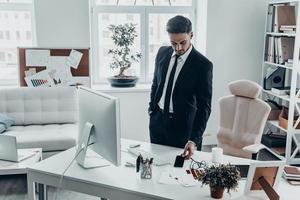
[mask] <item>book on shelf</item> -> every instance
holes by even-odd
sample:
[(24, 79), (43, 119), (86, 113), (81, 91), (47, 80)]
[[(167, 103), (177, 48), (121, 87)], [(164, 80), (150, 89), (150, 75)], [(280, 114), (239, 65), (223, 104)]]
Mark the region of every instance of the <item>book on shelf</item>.
[(296, 31), (292, 30), (282, 30), (283, 33), (290, 34), (296, 34)]
[(271, 90), (272, 93), (279, 95), (287, 95), (287, 93), (290, 89), (290, 87), (272, 87)]
[(287, 67), (293, 67), (293, 63), (285, 62), (284, 66), (285, 65)]
[(299, 167), (291, 166), (285, 166), (283, 172), (283, 177), (288, 180), (296, 180), (300, 181), (300, 169)]
[(286, 33), (296, 33), (296, 26), (290, 25), (283, 25), (280, 27), (280, 31)]
[(280, 29), (281, 28), (286, 29), (292, 29), (292, 30), (296, 29), (296, 25), (281, 25)]

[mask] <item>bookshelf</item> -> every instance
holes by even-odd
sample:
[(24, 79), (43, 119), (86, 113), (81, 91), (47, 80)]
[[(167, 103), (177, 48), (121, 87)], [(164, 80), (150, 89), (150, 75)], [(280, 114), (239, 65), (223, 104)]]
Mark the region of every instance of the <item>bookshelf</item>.
[[(300, 35), (298, 34), (300, 27), (300, 13), (298, 10), (300, 4), (300, 0), (272, 0), (267, 2), (266, 19), (264, 42), (264, 51), (262, 69), (262, 84), (264, 89), (262, 95), (263, 100), (271, 99), (282, 105), (289, 107), (288, 114), (288, 119), (295, 119), (287, 121), (287, 128), (284, 128), (279, 125), (279, 120), (270, 120), (267, 122), (265, 131), (271, 127), (271, 129), (286, 135), (286, 144), (285, 148), (279, 147), (272, 147), (275, 153), (286, 156), (285, 157), (287, 164), (300, 164), (300, 129), (295, 128), (300, 122), (300, 95), (300, 89), (298, 92), (296, 88), (300, 88), (300, 63), (299, 59), (300, 39)], [(285, 87), (290, 86), (290, 95), (280, 95), (273, 92), (268, 87)], [(282, 81), (276, 83), (275, 78), (271, 76), (277, 69), (281, 69), (281, 75), (279, 72), (276, 76), (282, 78)], [(266, 82), (266, 77), (270, 78), (267, 80), (273, 80), (270, 82)]]

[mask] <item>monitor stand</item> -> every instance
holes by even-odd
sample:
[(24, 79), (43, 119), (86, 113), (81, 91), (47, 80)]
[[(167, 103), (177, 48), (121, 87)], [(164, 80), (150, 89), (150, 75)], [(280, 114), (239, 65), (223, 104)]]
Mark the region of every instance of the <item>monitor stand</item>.
[(110, 164), (107, 160), (101, 157), (95, 152), (89, 148), (88, 149), (91, 138), (91, 136), (93, 133), (92, 129), (94, 128), (94, 125), (88, 122), (86, 122), (86, 123), (83, 130), (82, 136), (78, 142), (78, 144), (76, 152), (76, 157), (75, 159), (80, 166), (86, 169), (109, 166)]

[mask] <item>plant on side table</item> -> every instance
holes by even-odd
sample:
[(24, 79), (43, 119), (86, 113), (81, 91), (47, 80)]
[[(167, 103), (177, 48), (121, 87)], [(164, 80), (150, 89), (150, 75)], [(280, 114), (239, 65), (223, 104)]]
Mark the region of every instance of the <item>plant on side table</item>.
[(238, 180), (240, 180), (241, 179), (239, 170), (236, 166), (229, 164), (216, 164), (218, 165), (213, 165), (205, 167), (198, 180), (202, 182), (202, 184), (210, 185), (210, 189), (211, 197), (218, 199), (222, 198), (223, 197), (224, 189), (227, 189), (227, 191), (230, 195), (230, 191), (232, 190), (236, 191), (236, 189), (238, 186)]
[(110, 82), (111, 86), (118, 87), (134, 87), (139, 77), (134, 76), (130, 76), (125, 74), (126, 70), (131, 67), (133, 62), (139, 62), (142, 53), (137, 52), (133, 54), (131, 49), (134, 43), (134, 40), (137, 36), (136, 29), (136, 25), (131, 23), (127, 23), (119, 25), (111, 25), (107, 28), (112, 32), (111, 38), (115, 45), (115, 49), (109, 49), (108, 54), (112, 55), (112, 61), (110, 64), (110, 68), (115, 69), (119, 69), (119, 74), (108, 78), (109, 82)]

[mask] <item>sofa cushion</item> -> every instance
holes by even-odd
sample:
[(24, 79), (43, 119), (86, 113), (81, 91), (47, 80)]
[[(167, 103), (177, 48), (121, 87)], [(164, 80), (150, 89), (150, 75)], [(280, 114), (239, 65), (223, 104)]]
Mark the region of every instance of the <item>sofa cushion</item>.
[(77, 124), (51, 124), (47, 125), (41, 125), (19, 126), (12, 126), (3, 134), (7, 135), (11, 135), (16, 136), (18, 148), (42, 148), (43, 151), (56, 151), (65, 150), (74, 146), (76, 143), (78, 132), (78, 128)]
[(0, 113), (0, 133), (3, 133), (6, 129), (14, 124), (15, 124), (15, 120), (12, 118), (7, 116)]
[(6, 127), (7, 128), (13, 125), (14, 123), (15, 125), (15, 120), (12, 118), (0, 113), (0, 123), (5, 125)]
[(16, 88), (0, 89), (0, 112), (15, 119), (16, 121), (16, 125), (45, 124), (54, 124), (73, 123), (77, 123), (77, 112), (78, 108), (77, 101), (77, 91), (75, 87), (49, 87), (45, 88), (41, 87), (35, 88)]

